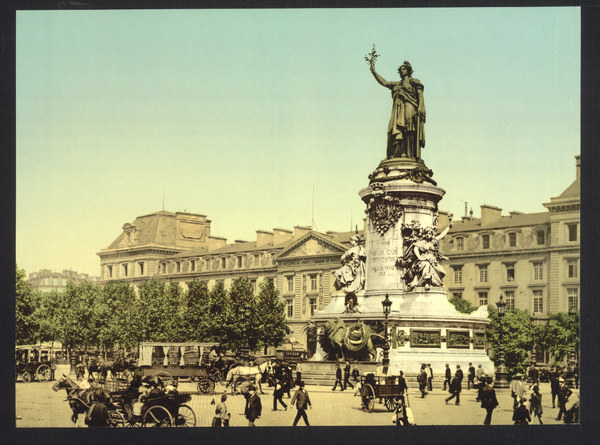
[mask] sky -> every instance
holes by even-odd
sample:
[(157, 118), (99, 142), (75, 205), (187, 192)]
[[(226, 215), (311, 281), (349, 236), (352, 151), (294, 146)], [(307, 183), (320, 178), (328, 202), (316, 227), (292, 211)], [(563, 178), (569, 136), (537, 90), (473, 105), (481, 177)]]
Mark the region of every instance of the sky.
[(45, 268), (59, 271), (67, 269), (99, 276), (101, 263), (96, 253), (112, 244), (125, 224), (142, 215), (162, 210), (204, 214), (212, 221), (211, 234), (233, 240), (255, 240), (257, 230), (313, 225), (319, 231), (347, 231), (361, 225), (365, 207), (358, 194), (385, 155), (391, 100), (390, 92), (375, 81), (364, 58), (374, 44), (379, 55), (375, 69), (387, 80), (398, 80), (397, 68), (406, 59), (423, 85), (427, 112), (426, 145), (421, 155), (446, 194), (438, 206), (460, 220), (466, 203), (478, 218), (481, 203), (528, 213), (546, 211), (542, 204), (568, 187), (576, 177), (574, 156), (580, 154), (580, 8), (520, 8), (195, 10), (17, 11), (16, 53), (16, 263), (28, 273)]

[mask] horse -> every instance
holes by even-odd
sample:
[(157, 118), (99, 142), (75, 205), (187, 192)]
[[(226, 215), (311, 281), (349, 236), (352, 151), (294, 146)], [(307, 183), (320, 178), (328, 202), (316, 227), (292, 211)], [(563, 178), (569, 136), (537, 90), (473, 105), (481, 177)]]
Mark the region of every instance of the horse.
[(133, 372), (138, 366), (138, 361), (133, 357), (128, 358), (121, 354), (120, 353), (116, 360), (112, 361), (103, 359), (99, 357), (92, 357), (88, 362), (87, 367), (88, 373), (92, 380), (97, 380), (92, 373), (96, 372), (99, 379), (106, 381), (109, 371), (112, 378), (118, 378), (120, 373)]
[(67, 400), (73, 412), (71, 419), (78, 427), (80, 426), (78, 422), (79, 414), (86, 413), (91, 404), (95, 401), (99, 392), (103, 392), (109, 399), (110, 394), (102, 388), (97, 388), (93, 387), (87, 388), (81, 388), (77, 383), (63, 373), (63, 377), (56, 382), (51, 388), (56, 392), (60, 389), (65, 389), (67, 394)]
[(255, 385), (259, 388), (262, 394), (261, 379), (263, 374), (267, 369), (269, 362), (267, 361), (257, 366), (235, 366), (230, 369), (227, 374), (226, 379), (227, 382), (226, 387), (233, 383), (233, 393), (235, 393), (237, 385), (241, 382), (246, 381), (254, 382)]

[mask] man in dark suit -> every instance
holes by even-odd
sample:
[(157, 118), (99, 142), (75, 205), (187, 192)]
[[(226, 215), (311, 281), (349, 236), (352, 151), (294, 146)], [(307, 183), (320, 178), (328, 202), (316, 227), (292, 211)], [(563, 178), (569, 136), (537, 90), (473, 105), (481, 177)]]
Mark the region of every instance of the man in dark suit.
[(305, 385), (303, 381), (300, 381), (298, 385), (299, 387), (296, 391), (291, 401), (291, 405), (294, 405), (296, 402), (297, 414), (293, 423), (293, 426), (296, 426), (301, 416), (304, 420), (306, 425), (310, 426), (307, 416), (306, 411), (307, 407), (312, 407), (308, 393), (304, 388)]
[(262, 408), (261, 400), (256, 390), (256, 387), (252, 386), (248, 397), (246, 401), (245, 415), (249, 422), (249, 426), (255, 427), (254, 421), (261, 416)]
[(557, 416), (556, 420), (560, 421), (564, 413), (566, 416), (566, 403), (569, 397), (571, 396), (572, 392), (566, 385), (563, 377), (560, 377), (558, 380), (560, 386), (558, 390), (558, 398), (559, 412)]
[(423, 364), (417, 377), (417, 380), (419, 384), (419, 388), (421, 392), (422, 396), (423, 399), (427, 393), (426, 389), (428, 381), (428, 377), (427, 373), (425, 369), (425, 364)]
[(344, 389), (344, 387), (342, 379), (342, 371), (339, 365), (340, 364), (336, 364), (336, 379), (333, 389), (332, 387), (332, 391), (336, 391), (335, 390), (339, 382), (340, 390), (343, 391)]
[(469, 363), (468, 374), (468, 390), (470, 390), (472, 385), (474, 389), (475, 387), (475, 380), (474, 382), (475, 376), (475, 369), (472, 364), (473, 363)]
[(451, 383), (451, 377), (452, 379), (451, 371), (449, 367), (449, 364), (446, 364), (444, 386), (444, 391), (446, 390), (447, 386), (449, 387)]
[(351, 369), (350, 365), (348, 361), (346, 361), (346, 364), (344, 370), (344, 389), (347, 389), (348, 384), (352, 389), (354, 389), (354, 385), (350, 382)]
[(455, 377), (457, 377), (461, 385), (462, 385), (462, 381), (464, 376), (463, 373), (462, 369), (461, 369), (459, 364), (457, 364), (456, 367), (457, 369), (455, 373)]
[(493, 411), (498, 405), (495, 390), (491, 385), (491, 376), (489, 379), (484, 373), (481, 377), (482, 379), (482, 383), (479, 389), (479, 393), (478, 397), (481, 402), (481, 408), (486, 409), (486, 416), (484, 421), (484, 425), (490, 425)]
[(462, 390), (463, 371), (460, 369), (460, 365), (457, 364), (457, 369), (456, 371), (450, 387), (451, 396), (445, 399), (446, 403), (452, 399), (456, 397), (455, 405), (460, 405), (460, 393)]

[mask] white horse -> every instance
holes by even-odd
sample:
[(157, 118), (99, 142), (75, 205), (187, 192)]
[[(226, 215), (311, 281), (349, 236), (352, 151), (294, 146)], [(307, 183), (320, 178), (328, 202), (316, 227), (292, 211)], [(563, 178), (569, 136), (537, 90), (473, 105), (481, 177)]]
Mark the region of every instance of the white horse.
[(268, 367), (269, 363), (270, 362), (266, 361), (258, 366), (236, 366), (231, 368), (228, 372), (226, 378), (227, 383), (226, 387), (233, 383), (233, 391), (235, 394), (236, 390), (237, 384), (246, 381), (254, 382), (262, 393), (261, 381), (262, 375)]

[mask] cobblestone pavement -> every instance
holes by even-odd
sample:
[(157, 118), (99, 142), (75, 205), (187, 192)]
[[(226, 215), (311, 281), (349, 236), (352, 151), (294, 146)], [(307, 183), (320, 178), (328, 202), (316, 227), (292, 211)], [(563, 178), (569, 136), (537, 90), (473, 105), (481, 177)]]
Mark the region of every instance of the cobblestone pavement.
[[(374, 411), (369, 413), (362, 410), (359, 397), (350, 389), (343, 392), (338, 390), (334, 392), (328, 387), (307, 386), (313, 406), (307, 413), (312, 426), (392, 425), (392, 415), (382, 404), (376, 403)], [(64, 389), (57, 392), (52, 391), (53, 382), (34, 382), (26, 384), (18, 382), (16, 386), (16, 427), (62, 427), (71, 428), (75, 426), (70, 419), (71, 413)], [(461, 405), (446, 404), (444, 400), (448, 393), (435, 389), (422, 400), (417, 389), (410, 388), (409, 399), (417, 425), (482, 425), (486, 413), (475, 400), (476, 390), (464, 390), (461, 394)], [(266, 394), (261, 395), (263, 409), (262, 415), (256, 422), (256, 426), (291, 426), (297, 410), (289, 406), (286, 412), (280, 405), (278, 411), (272, 411), (273, 403), (272, 389), (264, 388)], [(219, 402), (224, 389), (222, 385), (217, 385), (215, 395), (194, 395), (188, 404), (194, 411), (197, 418), (196, 426), (210, 426), (215, 408), (211, 401)], [(493, 412), (492, 425), (512, 425), (512, 399), (508, 390), (496, 392), (500, 406)], [(245, 398), (240, 395), (231, 395), (227, 389), (228, 398), (227, 403), (231, 415), (230, 426), (247, 426), (247, 421), (244, 416)], [(555, 420), (558, 410), (552, 408), (549, 384), (543, 383), (541, 389), (543, 396), (544, 424), (562, 424)], [(195, 391), (195, 384), (183, 382), (178, 386), (181, 391)], [(290, 399), (284, 394), (284, 402), (289, 405)], [(532, 426), (540, 423), (534, 418)], [(303, 425), (303, 419), (298, 424)]]

